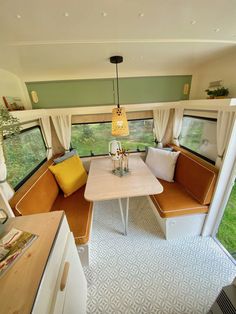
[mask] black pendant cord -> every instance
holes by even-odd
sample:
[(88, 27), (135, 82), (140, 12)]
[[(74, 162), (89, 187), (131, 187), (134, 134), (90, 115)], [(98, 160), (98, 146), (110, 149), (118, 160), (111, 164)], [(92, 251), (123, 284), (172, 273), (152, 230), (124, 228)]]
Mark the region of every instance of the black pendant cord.
[(120, 108), (119, 95), (119, 86), (118, 71), (118, 65), (116, 62), (116, 74), (117, 88), (117, 99), (118, 101), (117, 108)]
[(116, 64), (116, 75), (117, 91), (117, 99), (118, 101), (117, 108), (120, 108), (119, 90), (119, 84), (118, 69), (118, 64), (123, 62), (123, 57), (121, 56), (114, 56), (110, 57), (110, 63), (115, 64)]

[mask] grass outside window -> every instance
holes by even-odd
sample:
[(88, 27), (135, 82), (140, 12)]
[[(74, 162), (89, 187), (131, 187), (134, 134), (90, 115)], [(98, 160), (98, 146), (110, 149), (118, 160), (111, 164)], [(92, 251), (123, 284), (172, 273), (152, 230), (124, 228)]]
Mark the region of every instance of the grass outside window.
[(236, 183), (235, 183), (230, 195), (230, 197), (226, 206), (224, 214), (222, 219), (216, 236), (217, 238), (226, 249), (234, 258), (236, 261)]

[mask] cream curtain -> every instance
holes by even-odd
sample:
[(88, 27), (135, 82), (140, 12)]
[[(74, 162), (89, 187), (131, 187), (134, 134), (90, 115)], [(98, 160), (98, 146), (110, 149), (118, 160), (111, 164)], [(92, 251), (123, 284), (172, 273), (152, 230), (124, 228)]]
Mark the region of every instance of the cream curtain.
[(169, 119), (170, 109), (155, 109), (153, 110), (154, 126), (154, 131), (156, 139), (158, 142), (158, 147), (162, 147), (162, 141), (164, 137), (166, 130), (167, 124)]
[(52, 150), (52, 138), (51, 131), (50, 120), (49, 116), (46, 116), (39, 119), (39, 124), (40, 124), (43, 136), (46, 145), (47, 151), (47, 159), (49, 160), (52, 156), (53, 155)]
[(14, 191), (11, 186), (10, 186), (6, 180), (7, 178), (7, 170), (6, 166), (5, 161), (2, 144), (1, 145), (2, 141), (0, 141), (0, 188), (2, 191), (2, 192), (8, 201), (14, 194)]
[(175, 145), (179, 146), (179, 136), (181, 131), (182, 125), (183, 115), (184, 109), (182, 108), (175, 108), (174, 120), (173, 125), (173, 137), (172, 141)]
[(51, 116), (52, 120), (56, 133), (61, 144), (65, 151), (69, 151), (71, 138), (71, 115), (61, 115), (59, 116)]
[(236, 113), (232, 111), (220, 111), (218, 112), (217, 121), (217, 154), (216, 165), (219, 169), (221, 166), (225, 150), (227, 145), (234, 121), (236, 117)]

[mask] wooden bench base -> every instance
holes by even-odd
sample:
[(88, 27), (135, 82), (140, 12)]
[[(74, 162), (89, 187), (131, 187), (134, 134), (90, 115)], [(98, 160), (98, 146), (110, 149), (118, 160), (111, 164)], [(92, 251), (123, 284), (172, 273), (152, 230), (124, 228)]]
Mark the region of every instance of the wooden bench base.
[(152, 201), (150, 197), (151, 196), (147, 196), (148, 200), (153, 211), (157, 219), (158, 223), (162, 230), (167, 240), (187, 237), (188, 236), (197, 236), (201, 235), (202, 230), (204, 223), (206, 215), (207, 214), (197, 214), (178, 216), (177, 217), (163, 218), (160, 216), (158, 211)]

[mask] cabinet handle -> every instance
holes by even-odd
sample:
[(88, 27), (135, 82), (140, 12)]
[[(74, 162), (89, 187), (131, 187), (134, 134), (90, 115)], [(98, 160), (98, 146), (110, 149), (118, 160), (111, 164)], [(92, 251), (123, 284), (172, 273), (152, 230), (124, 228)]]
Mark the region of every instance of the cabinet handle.
[(65, 263), (62, 276), (61, 278), (60, 289), (62, 291), (64, 290), (67, 282), (68, 275), (70, 264), (69, 262), (65, 262)]

